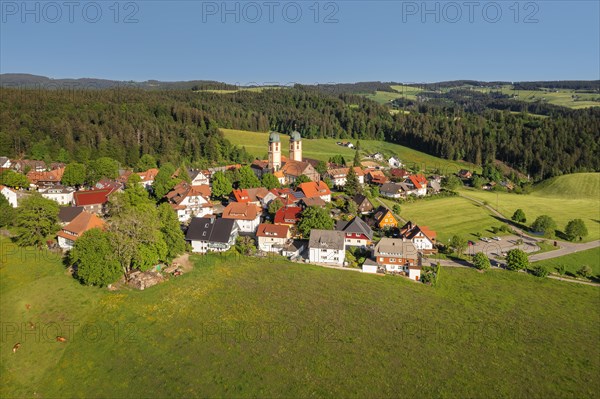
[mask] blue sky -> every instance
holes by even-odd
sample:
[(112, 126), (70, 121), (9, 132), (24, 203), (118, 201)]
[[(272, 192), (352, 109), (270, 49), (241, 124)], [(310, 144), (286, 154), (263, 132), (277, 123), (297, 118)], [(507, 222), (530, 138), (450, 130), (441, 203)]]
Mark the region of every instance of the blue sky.
[(57, 78), (72, 77), (93, 77), (122, 80), (179, 80), (208, 79), (240, 84), (341, 82), (372, 81), (428, 82), (459, 79), (490, 80), (509, 80), (600, 79), (600, 1), (545, 1), (519, 2), (517, 8), (514, 1), (474, 2), (469, 7), (465, 2), (349, 1), (318, 2), (308, 1), (237, 2), (149, 1), (120, 2), (115, 9), (115, 1), (74, 2), (71, 10), (62, 1), (21, 3), (1, 0), (0, 71), (4, 73), (24, 72)]

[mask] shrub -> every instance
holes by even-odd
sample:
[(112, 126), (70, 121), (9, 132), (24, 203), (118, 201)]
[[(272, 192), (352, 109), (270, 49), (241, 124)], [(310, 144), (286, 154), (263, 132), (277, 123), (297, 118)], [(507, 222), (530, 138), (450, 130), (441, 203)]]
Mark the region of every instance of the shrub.
[(473, 263), (476, 268), (480, 270), (484, 270), (490, 268), (491, 266), (489, 258), (482, 252), (479, 252), (474, 255), (473, 259)]
[(536, 266), (531, 269), (531, 273), (535, 276), (540, 277), (547, 277), (549, 273), (547, 269), (543, 266), (540, 265)]
[(584, 265), (577, 271), (577, 275), (584, 278), (588, 278), (591, 277), (592, 273), (592, 270), (590, 266), (586, 265)]

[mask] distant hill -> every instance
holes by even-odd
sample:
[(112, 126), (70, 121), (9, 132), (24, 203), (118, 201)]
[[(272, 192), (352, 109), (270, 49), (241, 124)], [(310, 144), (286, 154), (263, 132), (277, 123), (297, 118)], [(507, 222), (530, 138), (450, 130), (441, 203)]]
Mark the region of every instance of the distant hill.
[(551, 178), (537, 185), (534, 190), (533, 194), (537, 196), (556, 197), (568, 198), (573, 199), (592, 198), (596, 199), (600, 197), (600, 173), (575, 173)]
[(10, 87), (34, 89), (100, 89), (123, 88), (134, 88), (152, 90), (160, 89), (169, 90), (234, 90), (238, 88), (237, 86), (215, 81), (202, 80), (167, 82), (152, 80), (141, 82), (112, 80), (92, 78), (76, 78), (54, 79), (43, 76), (27, 74), (15, 74), (7, 73), (5, 74), (0, 74), (0, 86), (5, 87)]

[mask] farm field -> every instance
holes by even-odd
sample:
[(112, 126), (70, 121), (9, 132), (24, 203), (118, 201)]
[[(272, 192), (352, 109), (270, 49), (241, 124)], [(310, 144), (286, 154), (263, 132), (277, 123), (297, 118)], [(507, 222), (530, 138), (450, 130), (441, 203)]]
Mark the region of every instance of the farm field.
[(540, 184), (530, 195), (520, 195), (508, 193), (499, 193), (463, 188), (461, 194), (487, 202), (495, 209), (497, 202), (499, 212), (510, 218), (516, 209), (521, 208), (525, 212), (527, 219), (526, 225), (530, 225), (537, 217), (543, 214), (548, 214), (555, 220), (559, 231), (563, 230), (569, 220), (580, 218), (584, 220), (589, 233), (584, 241), (591, 241), (600, 239), (600, 203), (598, 194), (600, 189), (600, 173), (581, 173), (561, 176)]
[[(362, 154), (380, 152), (387, 156), (396, 155), (409, 167), (414, 166), (419, 169), (424, 170), (440, 169), (455, 172), (461, 169), (466, 168), (473, 170), (480, 170), (480, 168), (468, 163), (457, 161), (451, 161), (443, 159), (399, 145), (375, 140), (360, 140)], [(326, 161), (332, 156), (338, 154), (343, 155), (347, 161), (351, 163), (356, 150), (337, 145), (336, 141), (347, 141), (339, 139), (303, 139), (303, 155), (307, 158), (311, 158)], [(245, 147), (248, 152), (257, 158), (266, 159), (268, 150), (268, 133), (226, 129), (221, 129), (226, 138), (233, 144)], [(287, 150), (289, 146), (289, 136), (281, 133), (282, 147), (282, 154), (287, 156)]]
[[(458, 197), (449, 197), (431, 200), (416, 201), (412, 203), (402, 203), (400, 216), (417, 224), (428, 226), (437, 232), (438, 238), (438, 242), (445, 243), (454, 235), (461, 235), (467, 239), (472, 240), (478, 240), (474, 233), (481, 233), (482, 236), (487, 237), (499, 235), (504, 235), (507, 233), (491, 233), (491, 226), (500, 226), (502, 223), (494, 217), (492, 213), (484, 207), (476, 204), (464, 198)], [(389, 207), (393, 206), (393, 201), (386, 201)]]
[(369, 93), (363, 95), (372, 100), (381, 104), (386, 104), (398, 98), (402, 98), (403, 97), (410, 100), (416, 100), (416, 95), (423, 90), (416, 87), (401, 85), (394, 85), (390, 87), (396, 92), (376, 91), (375, 94)]
[(534, 263), (535, 266), (540, 265), (544, 266), (549, 271), (556, 274), (556, 267), (563, 265), (565, 266), (567, 272), (574, 274), (584, 265), (590, 266), (592, 269), (592, 274), (598, 279), (600, 279), (600, 247), (579, 252), (566, 256), (550, 259), (539, 261)]
[[(600, 98), (600, 93), (593, 94), (591, 93), (578, 93), (573, 90), (560, 89), (556, 92), (552, 90), (514, 90), (512, 86), (502, 86), (499, 91), (508, 95), (517, 95), (516, 99), (528, 102), (533, 102), (542, 100), (555, 105), (567, 107), (575, 109), (594, 107), (600, 107), (600, 102), (592, 100)], [(473, 87), (473, 89), (483, 92), (498, 91), (498, 89), (480, 88)], [(573, 99), (573, 94), (579, 97), (578, 102)]]
[(221, 255), (194, 257), (196, 268), (190, 273), (144, 291), (120, 291), (83, 287), (66, 275), (58, 258), (41, 260), (32, 252), (25, 258), (2, 242), (5, 253), (1, 267), (2, 323), (80, 323), (66, 343), (21, 336), (22, 348), (14, 355), (11, 350), (15, 337), (3, 335), (0, 372), (0, 397), (197, 397), (393, 397), (595, 397), (599, 389), (600, 349), (592, 344), (600, 339), (597, 323), (600, 313), (599, 288), (537, 278), (520, 272), (490, 271), (482, 274), (473, 270), (444, 268), (439, 287), (430, 287), (400, 278), (375, 276), (292, 263), (276, 258), (267, 260)]

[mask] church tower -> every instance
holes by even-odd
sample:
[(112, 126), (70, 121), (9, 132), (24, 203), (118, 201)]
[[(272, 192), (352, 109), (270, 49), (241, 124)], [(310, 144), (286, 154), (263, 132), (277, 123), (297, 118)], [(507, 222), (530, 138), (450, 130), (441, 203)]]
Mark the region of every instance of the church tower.
[(278, 171), (281, 167), (281, 148), (280, 135), (276, 132), (271, 132), (269, 136), (268, 166), (269, 169), (273, 171)]
[(290, 147), (289, 156), (290, 160), (299, 161), (301, 162), (303, 160), (302, 151), (302, 139), (300, 133), (294, 130), (290, 137)]

